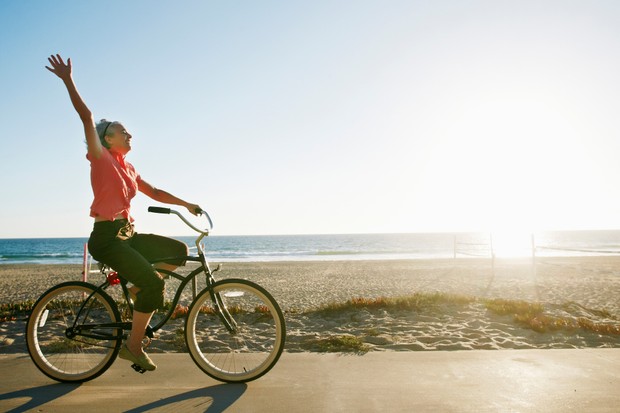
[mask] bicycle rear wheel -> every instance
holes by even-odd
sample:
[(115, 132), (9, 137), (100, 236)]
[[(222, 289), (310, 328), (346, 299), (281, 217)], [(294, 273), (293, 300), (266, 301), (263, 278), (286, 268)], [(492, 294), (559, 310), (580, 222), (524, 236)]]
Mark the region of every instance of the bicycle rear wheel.
[[(215, 283), (213, 289), (216, 299), (223, 304), (222, 312), (218, 311), (212, 300), (209, 289), (203, 290), (190, 307), (185, 327), (186, 341), (191, 357), (201, 370), (213, 378), (225, 382), (246, 382), (259, 378), (270, 370), (277, 362), (284, 348), (286, 332), (283, 314), (277, 303), (265, 289), (250, 281), (239, 279), (227, 279)], [(226, 325), (224, 319), (233, 326), (232, 331)]]
[[(104, 291), (97, 291), (96, 287), (88, 283), (75, 281), (60, 284), (52, 288), (42, 295), (35, 304), (26, 326), (26, 338), (28, 351), (37, 368), (50, 378), (63, 382), (83, 382), (98, 377), (113, 363), (120, 348), (122, 337), (122, 329), (117, 327), (83, 327), (99, 324), (119, 323), (121, 319), (115, 302)], [(78, 329), (82, 326), (81, 332), (74, 329), (74, 324)]]

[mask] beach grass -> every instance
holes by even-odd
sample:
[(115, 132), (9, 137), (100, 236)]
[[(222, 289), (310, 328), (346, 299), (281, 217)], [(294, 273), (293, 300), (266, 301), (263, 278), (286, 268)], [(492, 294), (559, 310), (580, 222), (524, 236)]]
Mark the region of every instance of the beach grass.
[(174, 330), (174, 335), (172, 339), (172, 345), (175, 346), (178, 351), (181, 351), (186, 352), (187, 350), (185, 336), (185, 331), (183, 327), (181, 327)]
[(20, 302), (7, 304), (0, 304), (0, 322), (15, 321), (19, 315), (24, 314), (30, 313), (35, 304), (35, 300), (28, 300)]
[[(483, 300), (487, 309), (499, 315), (511, 315), (517, 323), (540, 333), (559, 331), (563, 331), (568, 332), (580, 329), (600, 334), (611, 335), (620, 335), (620, 325), (618, 318), (614, 316), (605, 310), (599, 310), (586, 308), (573, 302), (565, 303), (559, 307), (568, 315), (562, 317), (545, 314), (545, 305), (538, 303), (530, 303), (518, 300), (492, 299), (494, 300)], [(597, 319), (606, 321), (594, 321), (588, 317), (573, 315), (570, 312), (576, 307), (593, 316)]]
[[(355, 297), (340, 303), (336, 302), (323, 305), (315, 309), (303, 311), (307, 314), (312, 314), (326, 317), (363, 309), (370, 310), (377, 309), (399, 311), (414, 311), (423, 312), (440, 309), (442, 305), (462, 307), (475, 303), (482, 303), (487, 310), (499, 316), (507, 316), (512, 317), (515, 323), (540, 333), (559, 331), (571, 332), (580, 329), (607, 335), (620, 335), (620, 323), (617, 317), (604, 310), (586, 308), (573, 302), (567, 302), (560, 306), (565, 316), (556, 316), (547, 314), (545, 305), (521, 300), (497, 299), (481, 299), (470, 296), (437, 292), (431, 293), (416, 293), (407, 296), (393, 297), (377, 297), (373, 298)], [(0, 305), (0, 322), (12, 321), (21, 315), (28, 315), (34, 305), (34, 301), (29, 300), (21, 302)], [(332, 347), (349, 347), (355, 349), (359, 347), (350, 341), (349, 337), (335, 339), (331, 337), (320, 346), (328, 349)], [(170, 319), (183, 318), (187, 315), (188, 310), (187, 306), (177, 305)], [(581, 312), (594, 316), (587, 317), (571, 314), (577, 307)], [(231, 314), (237, 314), (236, 308), (231, 308)], [(203, 311), (213, 311), (207, 307)], [(168, 302), (166, 308), (172, 306)]]
[[(618, 318), (614, 316), (605, 310), (589, 309), (571, 302), (564, 303), (560, 307), (565, 315), (561, 316), (546, 314), (549, 310), (541, 303), (533, 303), (521, 300), (497, 299), (482, 299), (475, 297), (463, 295), (434, 292), (432, 293), (415, 293), (409, 296), (368, 298), (362, 297), (356, 297), (341, 303), (330, 303), (313, 310), (307, 310), (306, 314), (314, 314), (322, 316), (335, 316), (344, 312), (363, 309), (367, 310), (408, 311), (426, 312), (440, 310), (442, 306), (451, 306), (463, 309), (472, 304), (480, 303), (489, 311), (499, 316), (511, 317), (516, 324), (539, 333), (562, 331), (568, 333), (578, 330), (583, 330), (606, 335), (620, 335), (620, 324)], [(576, 306), (584, 312), (594, 317), (590, 318), (573, 314)]]
[(324, 353), (349, 353), (364, 354), (371, 350), (371, 347), (365, 343), (361, 338), (350, 334), (344, 334), (340, 335), (331, 335), (327, 337), (319, 337), (308, 340), (301, 345), (301, 347), (308, 351)]
[(327, 315), (355, 309), (381, 309), (404, 310), (416, 311), (425, 310), (438, 307), (442, 304), (447, 304), (466, 305), (476, 300), (475, 298), (463, 295), (440, 293), (415, 293), (409, 296), (368, 298), (360, 297), (352, 298), (342, 303), (330, 303), (322, 306), (317, 310), (311, 310), (311, 311)]

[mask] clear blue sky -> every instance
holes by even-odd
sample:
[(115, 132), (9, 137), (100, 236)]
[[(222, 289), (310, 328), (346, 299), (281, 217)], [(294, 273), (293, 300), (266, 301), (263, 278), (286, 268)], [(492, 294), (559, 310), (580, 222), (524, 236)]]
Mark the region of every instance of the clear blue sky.
[[(92, 223), (88, 216), (91, 194), (82, 128), (60, 80), (44, 69), (49, 53), (72, 57), (75, 83), (96, 117), (122, 121), (134, 137), (128, 158), (148, 182), (201, 205), (213, 215), (217, 234), (341, 233), (540, 229), (583, 229), (620, 228), (619, 149), (620, 2), (614, 1), (420, 1), (409, 0), (223, 1), (4, 1), (0, 2), (0, 52), (0, 121), (2, 137), (0, 237), (88, 236)], [(171, 218), (147, 214), (148, 198), (138, 194), (132, 210), (140, 231), (180, 235), (188, 232)]]

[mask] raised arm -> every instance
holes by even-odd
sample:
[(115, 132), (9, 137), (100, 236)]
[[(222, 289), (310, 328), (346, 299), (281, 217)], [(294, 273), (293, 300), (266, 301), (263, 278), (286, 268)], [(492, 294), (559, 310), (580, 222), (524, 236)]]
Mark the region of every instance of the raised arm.
[(46, 66), (46, 69), (53, 73), (61, 79), (65, 85), (69, 94), (71, 101), (83, 124), (88, 149), (88, 153), (97, 159), (101, 154), (103, 147), (97, 134), (96, 127), (92, 113), (79, 94), (72, 78), (72, 66), (70, 57), (66, 63), (58, 53), (57, 55), (51, 55), (48, 59), (51, 67)]

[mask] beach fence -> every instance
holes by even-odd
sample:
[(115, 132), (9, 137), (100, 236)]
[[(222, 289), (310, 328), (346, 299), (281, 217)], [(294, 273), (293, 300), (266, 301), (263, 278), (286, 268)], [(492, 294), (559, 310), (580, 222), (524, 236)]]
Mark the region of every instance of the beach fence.
[(492, 232), (487, 234), (479, 234), (478, 237), (472, 238), (471, 234), (461, 234), (463, 235), (454, 234), (453, 241), (453, 258), (463, 257), (482, 258), (490, 258), (493, 274), (495, 274), (495, 262), (499, 252), (502, 257), (525, 258), (529, 256), (531, 260), (530, 267), (532, 275), (536, 275), (536, 238), (533, 232), (529, 237), (529, 247), (524, 241), (524, 239), (520, 240), (523, 244), (509, 252), (504, 248), (497, 249)]
[(460, 257), (479, 258), (490, 258), (491, 260), (492, 273), (495, 274), (495, 251), (494, 251), (492, 234), (489, 233), (486, 239), (482, 236), (478, 239), (473, 239), (467, 235), (464, 240), (460, 239), (459, 235), (454, 234), (453, 239), (453, 259), (456, 259)]
[[(472, 239), (470, 235), (462, 236), (465, 240), (458, 238), (461, 236), (454, 234), (453, 238), (453, 259), (460, 257), (485, 258), (490, 258), (493, 272), (495, 271), (495, 265), (497, 254), (496, 246), (494, 242), (494, 237), (492, 233), (482, 234), (476, 239)], [(511, 251), (518, 254), (514, 255), (523, 258), (531, 257), (531, 272), (535, 275), (536, 267), (536, 245), (535, 236), (533, 233), (529, 235), (530, 241), (529, 254), (524, 254), (529, 248), (521, 248), (517, 251)]]
[[(453, 234), (453, 258), (468, 257), (490, 258), (494, 270), (495, 262), (498, 255), (504, 258), (531, 258), (531, 263), (532, 273), (535, 274), (537, 259), (541, 257), (550, 256), (567, 256), (620, 255), (620, 250), (614, 249), (601, 249), (601, 243), (596, 242), (590, 243), (591, 248), (581, 248), (564, 243), (555, 245), (538, 245), (535, 233), (523, 236), (517, 248), (511, 251), (504, 248), (497, 248), (493, 234), (480, 234), (476, 237), (472, 238), (471, 234)], [(572, 245), (580, 245), (578, 241)], [(525, 240), (529, 237), (529, 242)]]
[(620, 250), (603, 249), (597, 248), (582, 248), (563, 246), (537, 245), (536, 235), (533, 233), (528, 235), (529, 245), (525, 246), (523, 241), (520, 246), (507, 254), (504, 248), (504, 254), (501, 254), (502, 248), (497, 249), (494, 240), (493, 233), (485, 235), (481, 235), (476, 239), (472, 241), (471, 237), (467, 234), (462, 235), (456, 234), (453, 235), (453, 258), (466, 257), (495, 258), (498, 254), (507, 257), (525, 257), (529, 256), (534, 260), (536, 257), (554, 255), (563, 256), (606, 255), (620, 255)]
[[(620, 250), (614, 248), (602, 249), (601, 244), (596, 242), (592, 243), (590, 248), (579, 247), (563, 245), (547, 245), (537, 244), (536, 233), (532, 233), (527, 236), (530, 245), (524, 247), (525, 241), (521, 242), (522, 245), (518, 248), (519, 254), (513, 255), (520, 257), (530, 256), (534, 258), (542, 256), (576, 256), (609, 255), (620, 255)], [(459, 239), (459, 235), (454, 235), (454, 240), (453, 257), (463, 256), (482, 257), (491, 257), (496, 256), (498, 251), (494, 243), (493, 233), (489, 233), (486, 238), (482, 237), (476, 242), (472, 242), (468, 240), (462, 241)], [(616, 245), (620, 244), (620, 239), (613, 244)]]

